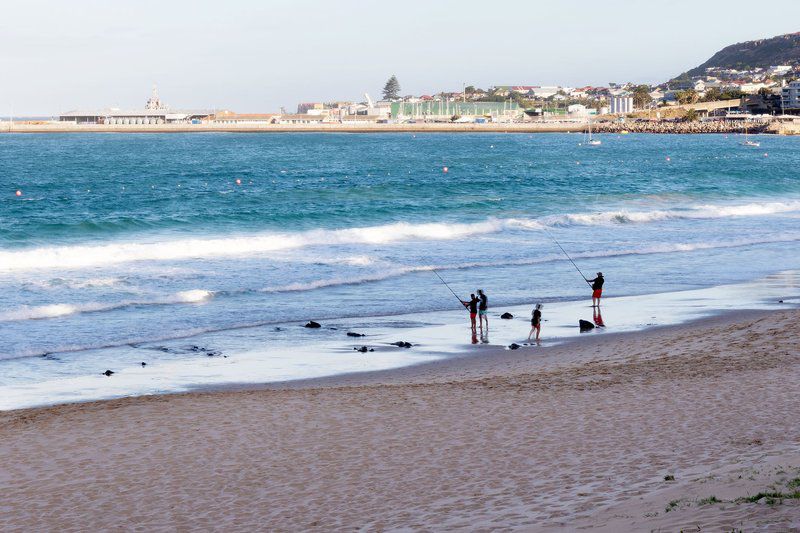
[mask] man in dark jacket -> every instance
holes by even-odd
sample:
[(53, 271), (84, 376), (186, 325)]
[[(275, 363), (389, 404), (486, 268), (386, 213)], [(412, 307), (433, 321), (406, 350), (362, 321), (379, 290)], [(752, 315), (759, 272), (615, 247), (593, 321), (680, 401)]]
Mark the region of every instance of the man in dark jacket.
[(460, 301), (464, 306), (469, 309), (471, 324), (471, 326), (473, 333), (476, 331), (476, 319), (478, 311), (478, 305), (480, 301), (473, 292), (470, 296), (470, 301)]
[(597, 277), (591, 280), (587, 280), (587, 283), (591, 284), (592, 290), (593, 290), (592, 297), (593, 307), (599, 307), (603, 289), (604, 279), (602, 272), (597, 272)]

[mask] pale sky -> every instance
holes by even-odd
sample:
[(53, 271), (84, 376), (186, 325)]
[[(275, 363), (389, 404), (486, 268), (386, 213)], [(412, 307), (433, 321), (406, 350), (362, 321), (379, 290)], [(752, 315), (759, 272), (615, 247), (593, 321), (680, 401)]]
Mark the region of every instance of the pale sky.
[(463, 84), (485, 87), (503, 84), (583, 86), (627, 81), (659, 83), (704, 61), (724, 45), (800, 30), (800, 0), (773, 0), (759, 5), (745, 0), (690, 0), (637, 2), (633, 0), (571, 1), (508, 0), (499, 2), (467, 0), (419, 0), (373, 2), (350, 0), (137, 0), (3, 0), (0, 15), (0, 115), (56, 114), (67, 110), (109, 107), (141, 108), (155, 82), (163, 100), (175, 108), (225, 108), (240, 112), (270, 112), (284, 106), (291, 111), (302, 101), (362, 100), (364, 91), (377, 99), (387, 77), (396, 73), (405, 95), (461, 90)]

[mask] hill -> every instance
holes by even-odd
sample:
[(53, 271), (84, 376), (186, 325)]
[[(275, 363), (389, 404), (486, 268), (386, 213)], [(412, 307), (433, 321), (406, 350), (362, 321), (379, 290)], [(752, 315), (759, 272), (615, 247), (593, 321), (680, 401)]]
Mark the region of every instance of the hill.
[(741, 70), (749, 70), (759, 67), (766, 68), (773, 65), (800, 65), (800, 32), (781, 35), (775, 37), (744, 42), (728, 46), (720, 50), (705, 62), (678, 77), (681, 78), (704, 75), (706, 68), (713, 67)]

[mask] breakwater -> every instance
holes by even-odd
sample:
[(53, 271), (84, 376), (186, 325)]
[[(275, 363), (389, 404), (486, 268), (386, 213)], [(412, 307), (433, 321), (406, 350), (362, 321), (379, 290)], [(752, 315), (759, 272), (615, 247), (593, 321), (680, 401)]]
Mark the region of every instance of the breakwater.
[(770, 122), (750, 122), (722, 120), (724, 121), (702, 122), (643, 121), (639, 122), (600, 122), (593, 125), (593, 131), (600, 133), (619, 133), (625, 131), (633, 133), (678, 134), (736, 133), (767, 133)]

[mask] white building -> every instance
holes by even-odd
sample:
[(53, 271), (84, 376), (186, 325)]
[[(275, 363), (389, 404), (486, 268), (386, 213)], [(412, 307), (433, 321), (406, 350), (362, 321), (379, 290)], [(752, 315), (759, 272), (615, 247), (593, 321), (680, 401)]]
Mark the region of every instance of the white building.
[(784, 110), (789, 109), (796, 109), (800, 110), (800, 81), (794, 81), (782, 88), (782, 107)]
[(206, 120), (214, 113), (209, 110), (194, 110), (188, 111), (172, 110), (160, 100), (156, 87), (153, 87), (152, 95), (147, 101), (143, 109), (124, 110), (117, 108), (83, 111), (72, 111), (61, 114), (58, 119), (63, 122), (72, 122), (78, 124), (134, 125), (151, 125), (171, 123), (188, 123)]
[(792, 70), (792, 66), (788, 65), (773, 65), (775, 66), (770, 66), (767, 72), (769, 76), (780, 76), (788, 73)]
[(631, 96), (609, 96), (609, 112), (612, 114), (624, 114), (634, 112), (633, 99)]
[(587, 107), (581, 104), (572, 104), (567, 107), (568, 114), (576, 116), (583, 116), (588, 115)]

